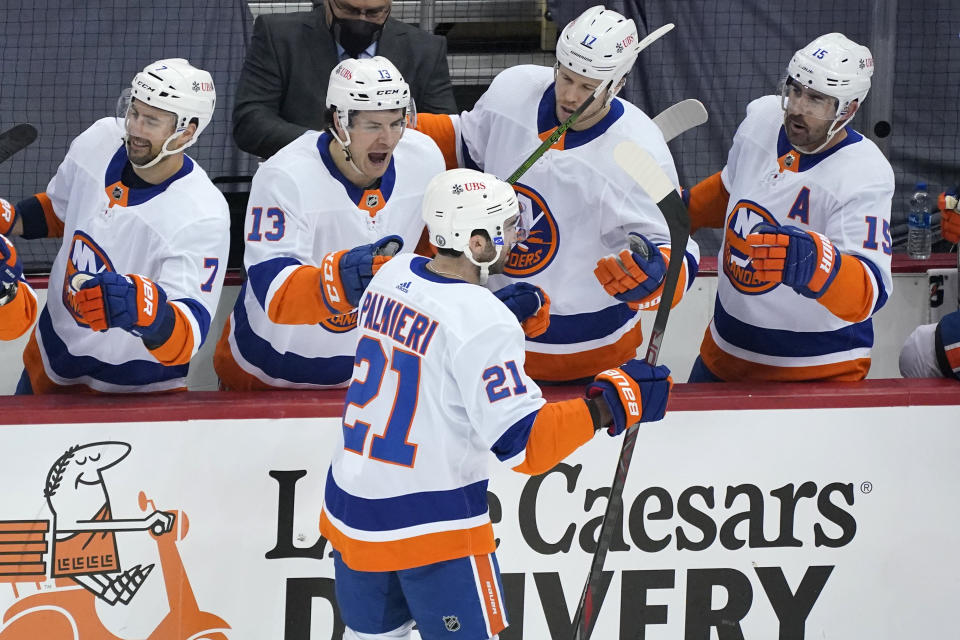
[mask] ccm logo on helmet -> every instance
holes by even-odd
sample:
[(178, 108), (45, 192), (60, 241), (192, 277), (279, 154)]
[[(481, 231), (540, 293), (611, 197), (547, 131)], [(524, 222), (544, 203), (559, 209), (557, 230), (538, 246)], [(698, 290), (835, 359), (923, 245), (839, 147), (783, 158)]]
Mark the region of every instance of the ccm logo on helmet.
[(139, 79), (137, 79), (136, 83), (138, 84), (137, 85), (149, 91), (154, 92), (156, 91), (156, 89)]
[(383, 89), (378, 91), (377, 90), (376, 95), (389, 95), (396, 94), (400, 93), (400, 89)]
[(601, 375), (609, 379), (618, 387), (621, 398), (628, 400), (624, 409), (627, 417), (640, 417), (640, 405), (636, 396), (632, 382), (627, 376), (617, 369), (610, 369), (603, 372)]

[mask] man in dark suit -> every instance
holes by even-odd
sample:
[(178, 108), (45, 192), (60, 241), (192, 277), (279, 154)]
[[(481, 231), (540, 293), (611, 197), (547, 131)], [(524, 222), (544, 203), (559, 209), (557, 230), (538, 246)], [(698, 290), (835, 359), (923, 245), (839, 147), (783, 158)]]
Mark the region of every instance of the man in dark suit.
[(235, 141), (242, 150), (267, 158), (309, 129), (322, 130), (325, 108), (325, 94), (330, 73), (339, 61), (348, 57), (365, 58), (380, 54), (394, 63), (408, 83), (417, 109), (425, 112), (454, 113), (456, 108), (446, 57), (446, 40), (389, 17), (392, 0), (326, 0), (309, 12), (260, 15), (255, 22), (252, 39), (239, 80), (233, 116)]

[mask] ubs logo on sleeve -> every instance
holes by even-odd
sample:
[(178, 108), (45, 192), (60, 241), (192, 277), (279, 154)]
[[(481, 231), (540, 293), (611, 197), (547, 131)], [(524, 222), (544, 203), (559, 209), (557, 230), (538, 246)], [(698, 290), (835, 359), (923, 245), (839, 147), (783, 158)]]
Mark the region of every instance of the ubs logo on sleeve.
[(542, 271), (553, 261), (559, 247), (559, 232), (557, 222), (544, 198), (536, 190), (518, 183), (513, 186), (521, 205), (523, 225), (528, 231), (527, 239), (513, 247), (504, 270), (505, 275), (513, 277), (529, 277)]
[(745, 199), (737, 202), (726, 221), (722, 260), (723, 272), (736, 289), (748, 295), (759, 295), (776, 288), (780, 284), (756, 280), (755, 272), (747, 253), (746, 238), (759, 223), (778, 224), (774, 216), (759, 204)]

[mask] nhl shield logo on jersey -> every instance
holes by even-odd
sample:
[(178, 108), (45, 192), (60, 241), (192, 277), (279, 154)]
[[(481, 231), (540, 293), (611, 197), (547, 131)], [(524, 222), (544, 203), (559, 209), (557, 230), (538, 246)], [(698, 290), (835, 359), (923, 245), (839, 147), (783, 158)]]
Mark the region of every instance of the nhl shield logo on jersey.
[(723, 272), (736, 289), (748, 295), (759, 295), (771, 290), (779, 285), (779, 283), (757, 281), (750, 259), (747, 255), (746, 238), (758, 224), (766, 222), (775, 225), (779, 225), (774, 216), (757, 203), (747, 200), (740, 200), (734, 207), (726, 222), (722, 261)]
[(379, 203), (379, 197), (377, 193), (366, 194), (366, 206), (369, 208), (375, 208)]
[(457, 616), (452, 615), (450, 616), (443, 616), (444, 625), (447, 631), (455, 632), (461, 630), (461, 625), (459, 620)]
[(535, 190), (517, 182), (514, 186), (521, 209), (524, 227), (529, 230), (526, 239), (513, 247), (504, 270), (505, 275), (516, 277), (528, 277), (540, 272), (550, 264), (556, 255), (559, 245), (559, 234), (556, 220), (544, 198)]

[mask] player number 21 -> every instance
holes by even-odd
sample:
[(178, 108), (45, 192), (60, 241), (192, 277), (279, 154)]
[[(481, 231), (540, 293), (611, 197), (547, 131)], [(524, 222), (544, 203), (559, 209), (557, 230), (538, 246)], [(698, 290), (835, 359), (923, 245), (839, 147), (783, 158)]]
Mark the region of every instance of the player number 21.
[(416, 456), (417, 444), (407, 441), (416, 408), (419, 389), (421, 358), (418, 354), (397, 348), (393, 348), (390, 360), (390, 370), (396, 373), (396, 382), (391, 412), (384, 425), (372, 425), (357, 419), (350, 425), (345, 418), (351, 407), (364, 408), (379, 395), (387, 370), (387, 356), (379, 340), (366, 336), (359, 340), (354, 363), (356, 368), (367, 362), (367, 372), (364, 380), (353, 380), (347, 390), (344, 419), (342, 423), (345, 450), (363, 455), (368, 433), (373, 426), (379, 431), (383, 428), (383, 435), (374, 435), (369, 450), (369, 458), (412, 468)]

